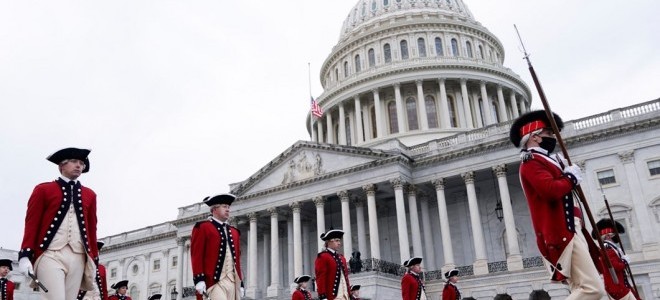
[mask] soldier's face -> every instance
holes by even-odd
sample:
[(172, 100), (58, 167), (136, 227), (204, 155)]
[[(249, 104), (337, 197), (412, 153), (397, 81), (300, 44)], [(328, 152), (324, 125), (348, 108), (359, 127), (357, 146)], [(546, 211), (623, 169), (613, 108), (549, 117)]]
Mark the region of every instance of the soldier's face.
[(60, 164), (60, 173), (65, 177), (74, 180), (78, 178), (82, 173), (83, 169), (84, 171), (85, 166), (84, 162), (82, 160), (74, 159), (69, 159)]
[(5, 277), (7, 276), (9, 272), (9, 268), (6, 266), (0, 266), (0, 277)]
[(217, 206), (216, 206), (213, 211), (213, 216), (221, 221), (225, 222), (229, 219), (230, 213), (230, 205), (226, 204), (221, 204)]
[(337, 251), (341, 249), (341, 239), (337, 238), (335, 239), (328, 240), (327, 244), (327, 248), (333, 249), (333, 250)]
[(118, 294), (123, 295), (125, 295), (127, 291), (127, 287), (122, 287), (118, 289)]
[(306, 280), (305, 282), (301, 282), (300, 285), (301, 288), (307, 289), (308, 282)]
[(411, 271), (416, 272), (414, 273), (420, 274), (421, 272), (421, 264), (418, 264), (411, 266)]

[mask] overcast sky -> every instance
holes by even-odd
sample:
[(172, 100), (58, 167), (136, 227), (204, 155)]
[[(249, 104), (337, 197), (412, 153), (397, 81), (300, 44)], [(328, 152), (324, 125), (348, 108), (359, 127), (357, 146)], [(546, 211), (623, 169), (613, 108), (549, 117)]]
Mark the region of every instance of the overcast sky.
[[(177, 208), (201, 201), (205, 196), (229, 191), (228, 184), (244, 180), (295, 142), (309, 139), (305, 126), (309, 107), (308, 66), (311, 62), (313, 96), (320, 95), (319, 68), (338, 39), (343, 21), (358, 0), (212, 1), (122, 0), (108, 1), (0, 1), (0, 200), (2, 204), (0, 248), (20, 249), (27, 200), (35, 185), (58, 177), (57, 167), (44, 159), (55, 150), (71, 146), (91, 148), (91, 171), (80, 178), (98, 194), (98, 235), (102, 237), (176, 219)], [(533, 88), (512, 24), (517, 23), (553, 110), (569, 120), (660, 97), (660, 41), (658, 37), (660, 0), (623, 1), (465, 0), (474, 17), (498, 37), (506, 50), (505, 65), (521, 76)], [(533, 107), (541, 108), (535, 89)]]

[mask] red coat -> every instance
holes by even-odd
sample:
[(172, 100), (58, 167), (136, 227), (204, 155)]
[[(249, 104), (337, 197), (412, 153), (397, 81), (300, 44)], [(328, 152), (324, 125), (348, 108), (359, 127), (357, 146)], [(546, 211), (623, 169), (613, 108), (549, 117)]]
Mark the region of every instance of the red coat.
[(350, 294), (350, 285), (348, 275), (348, 270), (346, 260), (342, 254), (336, 253), (334, 254), (328, 250), (324, 250), (318, 254), (315, 263), (315, 273), (317, 285), (317, 290), (320, 300), (324, 297), (329, 300), (334, 300), (336, 296), (336, 292), (338, 288), (339, 280), (335, 281), (338, 277), (338, 274), (341, 269), (346, 285), (346, 291)]
[[(43, 183), (36, 186), (28, 201), (25, 223), (24, 236), (18, 258), (28, 257), (34, 265), (36, 260), (47, 248), (58, 229), (62, 219), (57, 220), (58, 211), (62, 216), (68, 211), (68, 207), (63, 208), (64, 200), (64, 191), (70, 191), (69, 187), (61, 186), (61, 184), (67, 185), (60, 178), (56, 181)], [(73, 205), (76, 212), (80, 232), (85, 234), (81, 238), (87, 254), (97, 262), (98, 256), (96, 229), (97, 222), (96, 209), (96, 194), (89, 188), (81, 186), (79, 181), (71, 193), (67, 193), (66, 197), (73, 197)], [(82, 211), (83, 217), (79, 217), (78, 211)]]
[(424, 286), (419, 276), (408, 271), (403, 277), (401, 281), (402, 299), (405, 300), (416, 300), (420, 299), (421, 293), (424, 292)]
[[(632, 291), (625, 274), (627, 264), (621, 257), (618, 248), (609, 241), (604, 241), (605, 251), (606, 252), (618, 279), (618, 284), (615, 285), (609, 272), (603, 272), (605, 288), (608, 294), (615, 299), (620, 299)], [(605, 271), (605, 262), (601, 262)], [(640, 299), (638, 295), (634, 295), (638, 299)]]
[(446, 283), (443, 289), (442, 296), (442, 300), (459, 300), (461, 299), (460, 292), (457, 287), (453, 284), (448, 282), (449, 283)]
[[(543, 257), (553, 265), (557, 265), (559, 258), (575, 234), (575, 226), (574, 222), (575, 210), (571, 192), (576, 183), (572, 178), (564, 174), (558, 165), (552, 163), (550, 158), (541, 153), (533, 152), (533, 157), (527, 161), (523, 161), (520, 166), (520, 178), (523, 190), (527, 199), (532, 222), (536, 235), (537, 246)], [(553, 280), (559, 280), (563, 279), (562, 275), (553, 269)], [(563, 269), (562, 265), (556, 267)]]
[(109, 300), (131, 300), (133, 299), (129, 296), (123, 296), (123, 297), (117, 294), (116, 294), (108, 297)]
[[(214, 279), (214, 275), (217, 269), (219, 274), (225, 258), (227, 254), (224, 251), (226, 247), (221, 247), (221, 234), (218, 228), (219, 223), (212, 219), (199, 222), (193, 227), (191, 238), (191, 259), (193, 274), (193, 280), (195, 284), (201, 281), (205, 282), (207, 289), (220, 280)], [(241, 253), (240, 248), (240, 231), (233, 226), (229, 226), (231, 238), (229, 241), (230, 248), (233, 256), (234, 264), (237, 273), (242, 282), (242, 274), (240, 260)], [(197, 297), (201, 300), (201, 294)]]
[(312, 300), (312, 296), (310, 292), (307, 290), (296, 289), (292, 295), (292, 300)]
[(15, 286), (13, 282), (4, 278), (3, 282), (0, 285), (0, 299), (5, 300), (13, 300), (13, 298)]

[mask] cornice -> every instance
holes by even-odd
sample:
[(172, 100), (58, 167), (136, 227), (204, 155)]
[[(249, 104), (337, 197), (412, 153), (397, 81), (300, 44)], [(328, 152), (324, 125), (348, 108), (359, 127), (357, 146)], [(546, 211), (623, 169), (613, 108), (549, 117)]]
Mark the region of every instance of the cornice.
[(101, 253), (113, 252), (114, 251), (132, 247), (141, 245), (161, 240), (175, 238), (177, 234), (175, 230), (168, 232), (141, 238), (117, 244), (104, 246), (102, 249)]

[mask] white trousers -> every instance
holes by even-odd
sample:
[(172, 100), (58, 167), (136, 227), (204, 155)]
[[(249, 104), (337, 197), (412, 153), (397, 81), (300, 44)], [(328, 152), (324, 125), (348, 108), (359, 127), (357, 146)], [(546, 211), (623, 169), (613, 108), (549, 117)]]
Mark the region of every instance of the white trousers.
[(69, 245), (68, 245), (59, 250), (46, 250), (39, 258), (36, 264), (35, 269), (36, 274), (41, 283), (48, 289), (48, 293), (41, 293), (41, 299), (46, 300), (71, 300), (76, 299), (82, 281), (85, 268), (85, 253), (74, 253)]
[(599, 274), (591, 258), (586, 240), (582, 233), (580, 224), (576, 217), (575, 228), (576, 233), (573, 238), (573, 248), (571, 262), (571, 271), (570, 276), (567, 280), (569, 284), (571, 293), (565, 300), (598, 300), (605, 295), (604, 287)]

